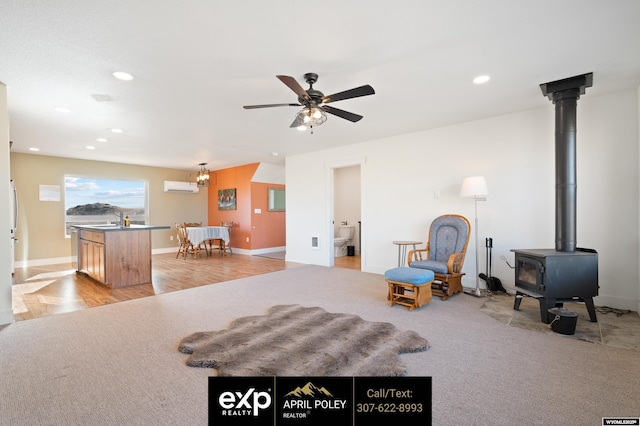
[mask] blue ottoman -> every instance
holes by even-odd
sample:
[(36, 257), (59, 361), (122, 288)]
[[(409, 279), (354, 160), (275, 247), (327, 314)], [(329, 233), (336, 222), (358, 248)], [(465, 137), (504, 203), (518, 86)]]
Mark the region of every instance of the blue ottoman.
[(384, 275), (389, 287), (388, 299), (390, 307), (396, 304), (403, 305), (409, 307), (409, 312), (430, 302), (432, 298), (431, 284), (434, 279), (434, 273), (433, 271), (416, 268), (404, 267), (397, 267), (386, 271)]

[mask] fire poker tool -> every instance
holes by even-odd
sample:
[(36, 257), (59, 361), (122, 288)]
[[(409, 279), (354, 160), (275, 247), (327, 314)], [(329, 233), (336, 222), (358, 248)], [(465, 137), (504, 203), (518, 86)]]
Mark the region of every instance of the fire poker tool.
[(486, 274), (482, 273), (478, 276), (486, 282), (487, 293), (491, 294), (495, 292), (502, 292), (506, 293), (506, 290), (503, 286), (499, 278), (492, 276), (492, 253), (493, 243), (492, 238), (486, 238)]

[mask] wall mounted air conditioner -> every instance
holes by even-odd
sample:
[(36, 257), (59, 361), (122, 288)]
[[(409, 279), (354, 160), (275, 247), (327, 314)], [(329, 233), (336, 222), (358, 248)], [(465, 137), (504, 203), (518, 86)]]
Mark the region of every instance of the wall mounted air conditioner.
[(164, 181), (164, 192), (176, 192), (195, 193), (199, 193), (199, 188), (196, 183), (189, 182), (169, 181)]

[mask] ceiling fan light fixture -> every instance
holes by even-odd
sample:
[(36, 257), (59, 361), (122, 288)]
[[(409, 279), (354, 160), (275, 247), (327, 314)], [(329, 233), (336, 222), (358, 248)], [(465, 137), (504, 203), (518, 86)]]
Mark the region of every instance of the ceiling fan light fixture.
[(294, 120), (289, 127), (304, 130), (301, 126), (309, 127), (313, 134), (313, 127), (323, 124), (327, 119), (327, 113), (354, 123), (362, 119), (363, 116), (326, 105), (333, 102), (376, 94), (375, 91), (369, 84), (325, 96), (322, 92), (313, 88), (313, 84), (317, 82), (319, 76), (315, 73), (307, 73), (303, 75), (305, 80), (309, 85), (309, 89), (305, 90), (296, 80), (294, 77), (283, 75), (276, 75), (276, 77), (297, 95), (297, 103), (284, 103), (253, 105), (245, 105), (243, 109), (253, 109), (277, 107), (292, 106), (304, 106), (296, 115)]
[(303, 132), (307, 130), (307, 126), (303, 124), (298, 126), (297, 125), (296, 129), (301, 132)]
[(313, 127), (314, 126), (318, 126), (324, 123), (328, 119), (325, 113), (322, 109), (314, 107), (306, 107), (297, 113), (296, 119), (306, 127), (307, 126)]

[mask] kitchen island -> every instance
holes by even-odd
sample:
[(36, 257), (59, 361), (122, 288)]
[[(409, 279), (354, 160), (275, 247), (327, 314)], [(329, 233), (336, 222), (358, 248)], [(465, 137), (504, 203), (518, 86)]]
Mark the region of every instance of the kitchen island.
[(114, 289), (141, 284), (150, 283), (152, 277), (151, 230), (171, 229), (167, 226), (133, 225), (126, 227), (115, 225), (74, 225), (77, 231), (77, 272), (85, 274), (97, 281)]

